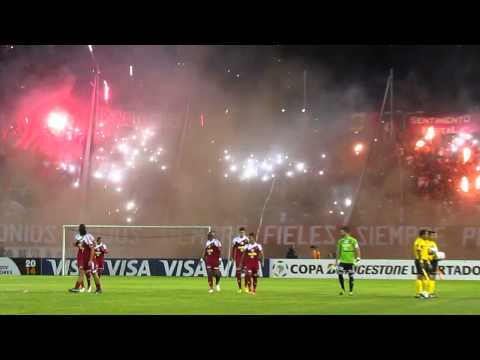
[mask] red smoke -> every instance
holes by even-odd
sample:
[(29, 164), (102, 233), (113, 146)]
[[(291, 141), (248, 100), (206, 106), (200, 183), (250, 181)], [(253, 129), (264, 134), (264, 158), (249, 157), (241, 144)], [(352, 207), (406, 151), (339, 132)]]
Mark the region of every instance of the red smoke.
[(85, 129), (89, 114), (89, 104), (75, 97), (72, 92), (72, 83), (52, 88), (35, 90), (24, 96), (19, 101), (14, 114), (7, 130), (3, 132), (3, 136), (9, 138), (15, 147), (27, 151), (33, 151), (41, 153), (53, 161), (78, 161), (82, 152)]

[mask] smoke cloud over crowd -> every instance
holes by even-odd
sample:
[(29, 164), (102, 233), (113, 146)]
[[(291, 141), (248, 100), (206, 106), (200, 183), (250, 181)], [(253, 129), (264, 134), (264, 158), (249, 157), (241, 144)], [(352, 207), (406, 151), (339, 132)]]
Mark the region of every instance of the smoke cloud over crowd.
[[(92, 46), (92, 53), (87, 46), (8, 46), (1, 47), (0, 92), (0, 185), (0, 222), (7, 224), (51, 224), (82, 223), (133, 225), (179, 225), (248, 226), (255, 232), (264, 208), (263, 225), (291, 225), (340, 224), (367, 225), (384, 224), (401, 225), (409, 222), (397, 210), (403, 201), (399, 184), (398, 135), (402, 129), (401, 115), (395, 114), (396, 127), (393, 136), (389, 103), (384, 118), (379, 117), (389, 72), (404, 49), (397, 47), (387, 49), (383, 59), (359, 48), (272, 46)], [(420, 70), (427, 66), (420, 61), (417, 68), (399, 66), (395, 81), (395, 110), (405, 112), (444, 110), (448, 105), (440, 100), (448, 98), (451, 111), (474, 111), (476, 93), (467, 86), (458, 86), (453, 97), (450, 90), (434, 91), (440, 84)], [(88, 125), (92, 111), (92, 95), (96, 63), (99, 68), (100, 89), (96, 114), (88, 195), (88, 212), (83, 211), (81, 175)], [(473, 72), (471, 57), (466, 57), (466, 67), (452, 71), (458, 85)], [(458, 55), (445, 51), (432, 73), (440, 72), (458, 59)], [(403, 174), (406, 185), (409, 174)], [(271, 197), (265, 202), (271, 188)]]

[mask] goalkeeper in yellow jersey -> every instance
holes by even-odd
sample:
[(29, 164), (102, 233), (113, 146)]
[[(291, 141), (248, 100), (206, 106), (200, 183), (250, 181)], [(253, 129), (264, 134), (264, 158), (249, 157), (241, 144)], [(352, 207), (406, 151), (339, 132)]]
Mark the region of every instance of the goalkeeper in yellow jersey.
[(415, 241), (413, 246), (413, 250), (415, 262), (415, 266), (417, 275), (416, 286), (416, 298), (428, 298), (428, 247), (427, 249), (428, 231), (425, 229), (421, 229), (419, 234)]

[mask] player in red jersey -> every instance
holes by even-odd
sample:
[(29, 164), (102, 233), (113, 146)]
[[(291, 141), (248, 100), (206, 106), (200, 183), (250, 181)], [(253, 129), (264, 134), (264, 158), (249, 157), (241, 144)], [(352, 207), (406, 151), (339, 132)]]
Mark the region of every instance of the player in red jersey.
[(83, 268), (84, 258), (84, 250), (81, 242), (82, 236), (83, 235), (77, 234), (75, 237), (75, 241), (74, 246), (78, 249), (77, 252), (77, 266), (79, 274), (75, 287), (76, 289), (78, 284), (78, 286), (79, 292), (83, 292), (85, 291), (84, 284), (84, 280), (85, 272)]
[(244, 266), (245, 270), (246, 289), (244, 290), (248, 293), (249, 292), (253, 295), (255, 295), (257, 286), (259, 266), (259, 261), (264, 262), (263, 253), (263, 249), (261, 245), (256, 242), (255, 235), (254, 233), (249, 233), (249, 242), (242, 256), (242, 265)]
[(213, 277), (215, 277), (216, 283), (216, 290), (220, 292), (220, 284), (219, 286), (221, 275), (219, 267), (221, 260), (221, 244), (219, 240), (215, 238), (215, 232), (210, 231), (207, 236), (208, 240), (207, 240), (205, 249), (204, 254), (201, 260), (206, 262), (207, 273), (208, 279), (209, 289), (209, 293), (213, 293)]
[(236, 276), (237, 284), (239, 289), (238, 292), (241, 293), (242, 291), (242, 272), (244, 272), (241, 264), (242, 256), (248, 244), (248, 238), (246, 235), (246, 231), (244, 227), (239, 228), (239, 235), (234, 238), (232, 242), (232, 245), (230, 254), (231, 258), (235, 261), (236, 272)]
[(96, 293), (102, 293), (100, 281), (96, 272), (96, 268), (94, 260), (94, 251), (95, 241), (93, 236), (87, 232), (86, 226), (82, 223), (79, 227), (79, 233), (76, 238), (80, 242), (79, 244), (83, 249), (82, 254), (79, 258), (77, 255), (77, 260), (80, 260), (79, 266), (79, 272), (80, 276), (74, 288), (69, 290), (71, 292), (81, 292), (80, 287), (81, 283), (83, 283), (83, 278), (84, 274), (87, 275), (87, 280), (92, 274), (96, 285)]
[(91, 275), (85, 272), (85, 265), (84, 267), (85, 259), (85, 250), (83, 246), (82, 241), (83, 236), (79, 234), (76, 235), (75, 247), (79, 248), (78, 249), (77, 256), (77, 265), (79, 274), (78, 281), (80, 283), (79, 288), (79, 292), (85, 292), (84, 282), (85, 277), (86, 278), (88, 290), (88, 292), (91, 292)]
[(97, 272), (99, 279), (102, 275), (104, 270), (104, 257), (108, 252), (108, 250), (106, 244), (102, 242), (102, 238), (101, 237), (97, 237), (96, 241), (95, 252), (95, 260), (97, 271)]
[(75, 245), (78, 249), (77, 256), (77, 263), (79, 274), (79, 276), (76, 282), (75, 287), (69, 290), (71, 292), (85, 292), (84, 284), (84, 280), (86, 272), (85, 260), (86, 256), (86, 248), (93, 237), (91, 234), (88, 234), (85, 225), (81, 224), (78, 229), (78, 233), (75, 237)]

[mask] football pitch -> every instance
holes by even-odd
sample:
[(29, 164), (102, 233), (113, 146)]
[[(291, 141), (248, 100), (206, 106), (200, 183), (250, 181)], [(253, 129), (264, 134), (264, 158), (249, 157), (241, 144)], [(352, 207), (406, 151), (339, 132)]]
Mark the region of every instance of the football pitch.
[(356, 280), (354, 296), (340, 296), (337, 280), (284, 279), (260, 279), (256, 295), (238, 294), (235, 280), (231, 278), (223, 278), (221, 283), (222, 287), (221, 292), (211, 294), (207, 292), (206, 278), (135, 277), (103, 277), (104, 294), (91, 293), (68, 293), (67, 290), (74, 284), (74, 277), (34, 276), (0, 276), (0, 315), (12, 314), (31, 315), (37, 314), (56, 315), (94, 314), (107, 315), (148, 315), (152, 314), (169, 315), (301, 315), (326, 315), (357, 314), (362, 315), (401, 314), (445, 314), (480, 314), (480, 281), (437, 281), (438, 298), (425, 300), (414, 299), (414, 281)]

